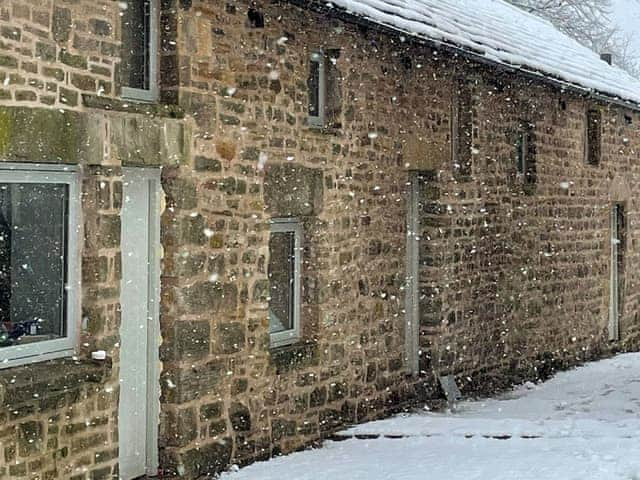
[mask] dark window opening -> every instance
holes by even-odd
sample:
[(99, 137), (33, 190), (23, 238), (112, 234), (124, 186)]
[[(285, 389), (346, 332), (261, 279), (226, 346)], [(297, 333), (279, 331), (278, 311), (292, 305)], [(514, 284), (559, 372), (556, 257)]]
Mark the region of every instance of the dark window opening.
[(451, 135), (454, 175), (459, 178), (469, 177), (472, 172), (473, 127), (473, 118), (472, 91), (468, 83), (460, 79), (454, 91), (454, 99), (452, 105), (452, 120), (451, 118), (452, 131)]
[(518, 175), (522, 177), (525, 185), (532, 185), (536, 183), (536, 154), (535, 139), (533, 126), (530, 122), (522, 121), (518, 130), (518, 134), (516, 142), (516, 170)]
[(276, 333), (294, 329), (294, 297), (295, 263), (295, 232), (272, 232), (269, 241), (269, 253), (270, 257), (268, 269), (268, 274), (270, 285), (269, 311), (270, 323), (270, 333)]
[(264, 28), (264, 16), (262, 12), (251, 6), (248, 10), (247, 15), (248, 21), (251, 28)]
[(601, 112), (595, 109), (591, 109), (587, 111), (586, 126), (586, 158), (589, 165), (597, 166), (600, 162), (601, 158), (602, 127), (601, 116)]
[(308, 120), (310, 125), (324, 127), (341, 128), (342, 98), (342, 78), (337, 65), (340, 54), (340, 49), (329, 49), (322, 52), (315, 52), (311, 54), (309, 64), (309, 74), (307, 82), (308, 90)]
[(122, 82), (124, 87), (141, 90), (151, 90), (153, 78), (152, 57), (155, 53), (152, 28), (153, 0), (130, 0), (125, 3), (125, 7), (122, 12), (122, 60), (121, 64)]
[(309, 102), (309, 107), (308, 112), (310, 117), (320, 117), (320, 108), (321, 94), (320, 90), (321, 86), (321, 62), (320, 55), (316, 53), (316, 57), (311, 58), (309, 75), (308, 80)]
[(43, 183), (2, 183), (0, 187), (0, 346), (23, 345), (65, 337), (66, 332), (67, 237), (68, 211), (68, 186), (63, 184)]

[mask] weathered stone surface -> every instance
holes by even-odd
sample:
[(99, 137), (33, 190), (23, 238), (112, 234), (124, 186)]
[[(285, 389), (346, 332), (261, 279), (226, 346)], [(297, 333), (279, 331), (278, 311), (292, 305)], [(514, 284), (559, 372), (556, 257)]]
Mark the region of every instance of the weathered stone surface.
[(204, 357), (209, 353), (210, 331), (210, 326), (208, 321), (179, 321), (175, 323), (175, 333), (174, 340), (178, 358), (185, 359), (195, 359)]
[(323, 175), (320, 169), (310, 168), (296, 164), (288, 163), (286, 164), (273, 164), (268, 167), (264, 184), (264, 196), (267, 209), (273, 216), (301, 216), (318, 214), (322, 211), (323, 203)]
[[(61, 112), (54, 110), (5, 107), (0, 106), (0, 154), (4, 159), (18, 161), (37, 161), (45, 163), (80, 163), (85, 157), (86, 145), (88, 141), (85, 128), (86, 120), (85, 116), (76, 112), (67, 111)], [(38, 131), (38, 135), (32, 135), (34, 131)]]
[(224, 404), (220, 401), (202, 405), (200, 408), (200, 417), (201, 421), (207, 421), (218, 418), (222, 415)]
[(229, 323), (225, 322), (217, 325), (215, 339), (216, 351), (225, 354), (235, 353), (241, 351), (245, 345), (245, 326), (240, 323)]
[(54, 41), (61, 43), (66, 43), (70, 38), (72, 23), (71, 11), (66, 8), (55, 7), (53, 13), (52, 30)]
[(217, 442), (202, 447), (189, 450), (182, 454), (182, 461), (185, 468), (185, 472), (188, 478), (198, 478), (202, 476), (212, 476), (217, 474), (224, 470), (229, 463), (233, 445), (230, 438), (225, 438)]
[(219, 160), (202, 156), (196, 156), (195, 159), (195, 169), (198, 171), (203, 171), (220, 172), (222, 169), (221, 163)]
[(171, 381), (167, 385), (163, 385), (163, 396), (168, 403), (184, 403), (199, 398), (204, 398), (215, 393), (217, 388), (226, 374), (226, 369), (224, 364), (219, 361), (211, 361), (202, 365), (194, 366), (187, 370), (180, 370), (164, 372), (163, 376)]
[(275, 442), (285, 437), (290, 437), (296, 435), (297, 431), (296, 422), (292, 421), (277, 419), (272, 420), (272, 437)]
[(151, 166), (174, 165), (184, 163), (188, 152), (188, 147), (185, 141), (185, 133), (183, 124), (171, 120), (153, 119), (135, 115), (131, 116), (112, 117), (110, 124), (110, 140), (114, 157), (126, 165)]
[[(134, 102), (121, 98), (119, 3), (82, 0), (59, 2), (42, 9), (36, 0), (3, 8), (0, 30), (1, 101), (35, 105), (39, 108), (0, 107), (0, 155), (8, 161), (80, 164), (82, 181), (82, 295), (83, 329), (78, 340), (80, 358), (101, 347), (118, 364), (122, 262), (119, 218), (123, 200), (121, 166), (163, 167), (162, 272), (162, 427), (174, 440), (161, 446), (163, 471), (189, 480), (217, 472), (232, 463), (244, 463), (302, 447), (349, 423), (379, 417), (413, 399), (438, 396), (431, 377), (447, 371), (464, 379), (465, 392), (486, 393), (604, 354), (613, 346), (605, 337), (608, 295), (608, 212), (611, 202), (623, 202), (629, 216), (625, 299), (621, 322), (625, 348), (638, 348), (638, 311), (632, 286), (637, 284), (634, 193), (639, 183), (637, 114), (622, 107), (603, 105), (602, 157), (599, 167), (584, 165), (583, 118), (592, 100), (440, 53), (371, 31), (366, 35), (338, 20), (327, 37), (326, 17), (281, 4), (261, 5), (267, 27), (256, 35), (247, 31), (245, 10), (225, 2), (163, 9), (161, 26), (160, 99), (180, 105)], [(35, 367), (0, 372), (0, 398), (7, 407), (0, 419), (5, 466), (0, 476), (53, 478), (76, 470), (75, 479), (117, 477), (118, 378), (73, 364), (58, 378), (59, 364), (45, 372)], [(269, 219), (275, 216), (303, 217), (301, 337), (295, 346), (269, 348)], [(429, 375), (416, 382), (406, 375), (404, 361), (404, 305), (409, 171), (419, 171), (420, 369)], [(308, 54), (329, 41), (343, 51), (331, 50), (329, 128), (309, 128), (306, 116)], [(456, 75), (470, 81), (470, 165), (464, 178), (458, 175), (452, 145)], [(514, 169), (514, 132), (525, 117), (535, 126), (536, 188), (524, 185)], [(34, 430), (30, 422), (42, 425), (42, 445), (24, 444)], [(291, 41), (278, 42), (285, 30)], [(277, 64), (279, 79), (269, 74)]]
[(167, 445), (181, 447), (187, 445), (197, 438), (197, 417), (193, 408), (182, 408), (184, 409), (167, 410), (165, 414), (166, 418), (163, 423), (164, 427), (162, 442)]
[(167, 197), (167, 202), (172, 206), (182, 209), (194, 209), (197, 205), (197, 190), (194, 182), (189, 179), (176, 177), (164, 182), (163, 187)]
[(36, 421), (30, 421), (19, 424), (19, 437), (18, 452), (21, 457), (26, 457), (34, 453), (40, 452), (43, 447), (44, 438), (43, 437), (43, 427), (41, 423)]
[(222, 284), (218, 282), (205, 281), (194, 285), (185, 289), (183, 296), (183, 302), (186, 311), (190, 313), (200, 313), (209, 312), (213, 313), (232, 312), (236, 309), (238, 298), (237, 286), (234, 284)]
[(237, 432), (251, 431), (251, 415), (249, 410), (246, 406), (241, 403), (233, 403), (229, 409), (229, 417), (233, 430)]

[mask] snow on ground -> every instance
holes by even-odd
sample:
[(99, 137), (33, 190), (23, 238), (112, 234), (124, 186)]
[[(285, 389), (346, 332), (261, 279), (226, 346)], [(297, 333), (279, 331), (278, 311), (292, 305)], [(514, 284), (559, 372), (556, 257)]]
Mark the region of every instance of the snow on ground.
[[(338, 442), (328, 440), (321, 449), (306, 451), (256, 464), (222, 476), (224, 480), (481, 480), (640, 480), (640, 354), (625, 354), (562, 373), (544, 384), (528, 384), (517, 388), (501, 398), (460, 404), (455, 413), (420, 413), (405, 415), (353, 427), (341, 433), (361, 437)], [(374, 439), (367, 437), (381, 435)]]

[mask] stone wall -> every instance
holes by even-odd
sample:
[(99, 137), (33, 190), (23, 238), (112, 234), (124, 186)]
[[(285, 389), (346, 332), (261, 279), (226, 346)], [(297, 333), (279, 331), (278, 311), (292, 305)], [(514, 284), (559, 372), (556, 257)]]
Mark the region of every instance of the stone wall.
[[(191, 479), (309, 445), (344, 425), (383, 416), (411, 404), (440, 397), (434, 375), (454, 372), (466, 394), (492, 393), (514, 381), (535, 378), (619, 348), (636, 348), (638, 303), (636, 216), (638, 114), (471, 62), (440, 50), (287, 5), (253, 5), (265, 18), (261, 28), (248, 19), (249, 3), (212, 0), (162, 1), (161, 105), (135, 105), (118, 98), (119, 24), (118, 1), (15, 0), (0, 3), (0, 99), (0, 151), (4, 160), (78, 164), (83, 181), (83, 328), (78, 359), (0, 371), (2, 398), (0, 478), (107, 478), (117, 474), (117, 431), (120, 247), (123, 166), (161, 166), (166, 205), (162, 219), (163, 264), (161, 317), (162, 343), (160, 450), (162, 474)], [(304, 224), (302, 341), (292, 347), (269, 348), (267, 279), (269, 218), (294, 215)], [(406, 203), (410, 170), (423, 171), (420, 260), (421, 377), (407, 377), (404, 362)], [(623, 343), (610, 345), (606, 337), (609, 290), (609, 209), (612, 201), (625, 202), (627, 225)], [(310, 54), (321, 48), (331, 56), (332, 128), (320, 129), (307, 126), (307, 72)], [(451, 151), (453, 109), (461, 78), (471, 88), (473, 150), (470, 173), (456, 170)], [(536, 141), (536, 185), (526, 188), (515, 174), (514, 141), (520, 121), (532, 122)], [(585, 110), (594, 105), (603, 110), (603, 150), (599, 167), (584, 164)], [(89, 351), (104, 348), (112, 360), (105, 365), (86, 362)]]
[[(0, 478), (23, 479), (97, 479), (118, 478), (118, 359), (120, 317), (119, 302), (121, 273), (120, 238), (120, 213), (122, 206), (122, 165), (156, 166), (180, 163), (187, 150), (183, 122), (171, 119), (182, 115), (170, 106), (139, 106), (118, 102), (119, 20), (119, 3), (111, 1), (8, 0), (0, 2), (0, 152), (3, 161), (71, 164), (76, 166), (81, 183), (82, 222), (79, 229), (84, 239), (81, 245), (82, 316), (76, 320), (82, 325), (78, 355), (72, 359), (51, 361), (0, 370), (0, 401), (4, 410), (0, 418)], [(110, 357), (107, 362), (90, 362), (90, 351), (105, 349)], [(162, 56), (170, 62), (172, 52), (166, 48)], [(171, 21), (171, 15), (163, 12), (164, 22)], [(163, 76), (172, 70), (165, 65)]]
[[(180, 104), (194, 121), (191, 163), (162, 171), (168, 206), (163, 221), (164, 266), (162, 329), (167, 349), (163, 349), (162, 459), (165, 472), (191, 478), (220, 470), (230, 463), (245, 463), (300, 448), (334, 431), (338, 426), (380, 416), (399, 408), (413, 394), (403, 368), (403, 311), (405, 196), (407, 174), (402, 156), (402, 139), (410, 129), (434, 129), (446, 120), (440, 115), (415, 112), (402, 84), (411, 74), (390, 46), (362, 36), (353, 28), (325, 19), (320, 27), (316, 17), (284, 5), (264, 10), (265, 28), (252, 28), (247, 17), (247, 5), (194, 1), (189, 9), (179, 10), (178, 53), (180, 66)], [(304, 225), (302, 341), (292, 347), (269, 349), (266, 267), (268, 259), (269, 218), (295, 215)], [(335, 128), (323, 130), (307, 127), (307, 61), (313, 49), (339, 49), (334, 66), (341, 76), (342, 110)], [(425, 92), (435, 98), (437, 90)]]
[[(122, 202), (122, 187), (119, 169), (86, 166), (81, 169), (84, 223), (80, 228), (86, 239), (82, 248), (81, 268), (82, 282), (82, 327), (81, 353), (72, 359), (57, 360), (0, 370), (0, 401), (2, 405), (0, 436), (0, 478), (25, 479), (89, 478), (104, 479), (117, 475), (117, 400), (118, 396), (117, 363), (119, 317), (120, 245), (120, 223), (119, 214)], [(89, 352), (101, 348), (109, 352), (111, 359), (106, 362), (91, 362)], [(41, 134), (52, 133), (42, 129)]]
[(24, 104), (36, 104), (66, 108), (79, 106), (81, 92), (110, 95), (115, 93), (116, 66), (120, 56), (120, 48), (116, 36), (119, 23), (119, 11), (116, 3), (106, 0), (70, 2), (46, 0), (5, 0), (0, 6), (0, 77), (3, 83), (0, 96), (3, 101)]
[[(532, 378), (545, 378), (554, 371), (613, 352), (622, 346), (608, 341), (610, 240), (609, 213), (613, 202), (624, 202), (627, 221), (624, 302), (621, 320), (623, 348), (635, 348), (638, 310), (635, 265), (638, 260), (635, 240), (637, 207), (632, 193), (637, 187), (637, 133), (639, 117), (636, 113), (523, 80), (507, 73), (499, 74), (478, 67), (475, 77), (473, 100), (474, 123), (472, 180), (457, 180), (450, 164), (443, 164), (425, 202), (427, 215), (423, 218), (422, 323), (423, 370), (435, 373), (456, 373), (465, 392), (490, 394), (513, 383)], [(536, 183), (531, 190), (515, 172), (515, 134), (519, 122), (525, 119), (533, 123), (536, 141)], [(601, 108), (603, 136), (602, 157), (598, 167), (586, 164), (584, 141), (587, 108)]]

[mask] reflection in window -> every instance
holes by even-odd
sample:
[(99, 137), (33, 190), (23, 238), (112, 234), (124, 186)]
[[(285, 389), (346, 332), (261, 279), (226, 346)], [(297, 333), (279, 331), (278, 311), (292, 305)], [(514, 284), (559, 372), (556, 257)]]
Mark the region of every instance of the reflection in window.
[(0, 183), (0, 346), (33, 343), (65, 336), (65, 296), (67, 244), (66, 233), (68, 202), (68, 186), (64, 184), (42, 183)]
[(279, 222), (274, 220), (269, 242), (269, 257), (268, 274), (270, 285), (269, 310), (269, 326), (272, 346), (276, 346), (291, 343), (296, 340), (299, 335), (299, 302), (300, 242), (301, 230), (298, 222), (287, 219)]

